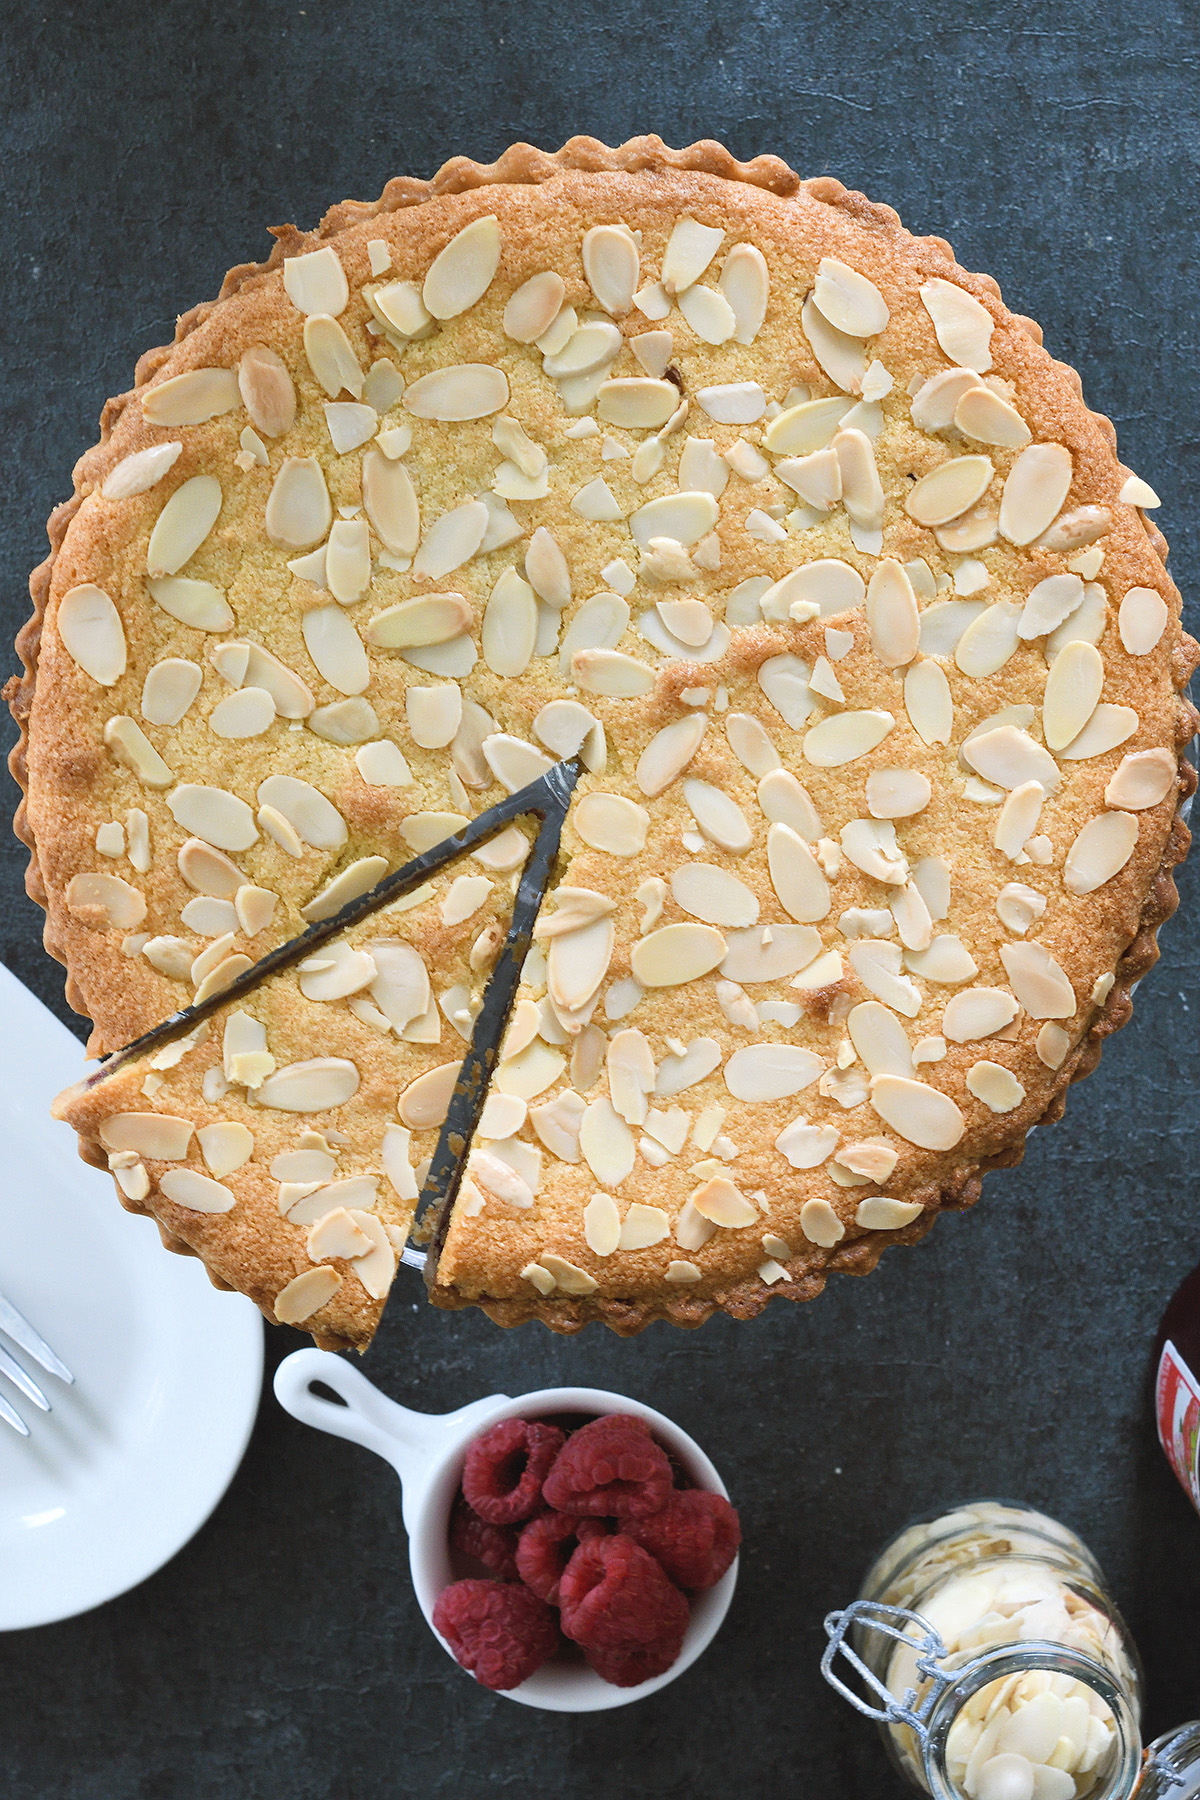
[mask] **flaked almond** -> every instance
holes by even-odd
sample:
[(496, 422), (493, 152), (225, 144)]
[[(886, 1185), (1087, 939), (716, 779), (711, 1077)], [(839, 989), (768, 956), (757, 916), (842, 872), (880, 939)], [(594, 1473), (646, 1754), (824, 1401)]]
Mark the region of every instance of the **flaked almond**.
[(253, 813), (246, 803), (226, 790), (199, 784), (185, 783), (179, 785), (167, 796), (167, 803), (176, 822), (186, 830), (220, 850), (237, 852), (247, 849), (258, 839)]
[(1178, 781), (1178, 766), (1175, 756), (1167, 749), (1155, 749), (1127, 754), (1108, 783), (1104, 798), (1107, 806), (1134, 811), (1140, 811), (1159, 804), (1176, 789)]
[(742, 1047), (734, 1051), (726, 1063), (723, 1072), (727, 1087), (735, 1098), (749, 1102), (763, 1102), (796, 1095), (818, 1079), (824, 1067), (823, 1059), (811, 1050), (783, 1043), (766, 1043)]
[[(907, 1034), (893, 1010), (877, 1000), (861, 1002), (850, 1010), (847, 1019), (847, 1029), (854, 1049), (871, 1075), (888, 1074), (910, 1077), (914, 1074), (912, 1052)], [(847, 1161), (844, 1154), (839, 1160)]]
[(954, 661), (963, 674), (978, 679), (998, 672), (1015, 652), (1019, 641), (1019, 627), (1022, 609), (1014, 603), (999, 601), (986, 607), (972, 619), (963, 632), (954, 651)]
[(820, 768), (840, 767), (871, 752), (883, 741), (894, 727), (895, 719), (891, 713), (880, 710), (852, 710), (829, 716), (807, 731), (802, 742), (802, 752), (807, 761)]
[(1105, 672), (1102, 658), (1095, 646), (1084, 642), (1075, 641), (1066, 645), (1055, 658), (1051, 666), (1043, 698), (1042, 721), (1046, 744), (1052, 750), (1062, 750), (1074, 740), (1084, 728), (1095, 710), (1102, 692)]
[(265, 523), (268, 539), (278, 546), (291, 549), (305, 549), (322, 541), (328, 533), (332, 519), (332, 507), (322, 468), (316, 457), (288, 457), (280, 467), (266, 504)]
[(990, 1036), (1010, 1025), (1020, 1010), (1018, 1002), (1003, 990), (987, 987), (969, 987), (959, 991), (947, 1002), (943, 1016), (942, 1034), (955, 1044), (972, 1041)]
[(111, 687), (121, 678), (126, 668), (126, 641), (120, 614), (108, 595), (95, 584), (83, 584), (70, 589), (59, 602), (55, 618), (58, 635), (76, 665), (103, 687)]
[(812, 672), (809, 665), (789, 652), (768, 658), (758, 666), (757, 677), (758, 684), (777, 712), (793, 730), (800, 730), (816, 705), (808, 682)]
[(975, 441), (1007, 448), (1021, 448), (1030, 442), (1030, 429), (1017, 410), (992, 389), (983, 384), (972, 385), (957, 403), (954, 414), (954, 425), (965, 436)]
[(903, 1139), (921, 1148), (933, 1150), (950, 1150), (959, 1142), (965, 1130), (965, 1121), (959, 1108), (950, 1096), (924, 1082), (888, 1074), (872, 1077), (869, 1101), (877, 1114)]
[(521, 343), (532, 343), (547, 331), (562, 308), (565, 297), (565, 286), (561, 277), (555, 272), (548, 271), (533, 275), (511, 296), (504, 309), (503, 328), (508, 336)]
[(501, 249), (500, 225), (494, 215), (486, 215), (463, 227), (440, 251), (427, 272), (422, 291), (423, 304), (433, 317), (442, 320), (457, 316), (476, 303), (488, 289), (498, 267)]
[(349, 298), (348, 282), (342, 265), (332, 246), (326, 245), (319, 249), (296, 257), (284, 258), (283, 286), (294, 306), (303, 314), (326, 313), (336, 317), (345, 309)]
[(213, 476), (197, 475), (183, 482), (169, 498), (159, 515), (152, 532), (147, 551), (147, 572), (151, 578), (175, 574), (197, 551), (209, 535), (221, 509), (222, 493), (220, 484)]
[(995, 472), (991, 459), (983, 455), (969, 455), (948, 460), (917, 481), (905, 497), (905, 510), (917, 523), (929, 527), (945, 525), (975, 506), (990, 485)]
[[(741, 1229), (758, 1223), (760, 1216), (754, 1204), (744, 1196), (732, 1180), (722, 1175), (711, 1178), (692, 1192), (688, 1204), (700, 1217), (715, 1226), (725, 1229)], [(686, 1242), (678, 1229), (676, 1235), (681, 1248), (697, 1248), (701, 1246)]]
[(887, 1196), (870, 1196), (858, 1204), (855, 1215), (855, 1222), (866, 1230), (891, 1230), (900, 1229), (914, 1221), (925, 1209), (920, 1203), (897, 1200)]
[(1127, 591), (1119, 606), (1118, 623), (1122, 644), (1131, 655), (1141, 656), (1149, 654), (1158, 644), (1166, 627), (1169, 615), (1167, 604), (1155, 590), (1144, 587), (1134, 587)]
[(599, 388), (597, 409), (599, 418), (604, 422), (626, 428), (655, 429), (668, 422), (679, 402), (679, 391), (670, 381), (647, 377), (626, 377), (604, 381)]
[(1025, 1098), (1025, 1088), (1007, 1068), (990, 1060), (983, 1060), (973, 1064), (966, 1076), (966, 1086), (973, 1096), (981, 1101), (994, 1113), (1003, 1114), (1015, 1110)]
[(142, 414), (148, 424), (168, 427), (198, 424), (231, 410), (239, 404), (238, 380), (233, 370), (217, 368), (197, 368), (168, 379), (148, 389), (142, 396)]
[(860, 394), (868, 359), (862, 340), (841, 331), (829, 323), (811, 296), (801, 307), (801, 325), (816, 361), (837, 387), (850, 394)]
[(182, 443), (176, 441), (154, 444), (126, 456), (113, 465), (103, 480), (101, 491), (103, 498), (116, 501), (150, 491), (175, 463), (182, 451)]
[(1024, 942), (1001, 945), (1000, 957), (1015, 994), (1022, 1007), (1034, 1019), (1055, 1019), (1072, 1017), (1076, 1009), (1075, 996), (1069, 980), (1060, 965), (1041, 944)]
[(903, 566), (893, 558), (884, 558), (877, 566), (871, 577), (866, 596), (866, 614), (873, 650), (885, 668), (895, 668), (908, 665), (918, 653), (919, 621), (915, 594), (910, 580)]
[(481, 549), (488, 530), (490, 517), (487, 507), (481, 500), (467, 502), (443, 514), (426, 529), (413, 564), (413, 574), (421, 578), (439, 579), (473, 558)]
[(235, 1195), (227, 1186), (216, 1180), (189, 1169), (176, 1169), (165, 1172), (159, 1179), (159, 1188), (168, 1200), (189, 1211), (210, 1214), (221, 1214), (231, 1211), (235, 1204)]
[(888, 307), (878, 288), (870, 279), (838, 259), (824, 256), (820, 261), (813, 296), (817, 307), (829, 323), (845, 334), (859, 338), (874, 336), (886, 328), (890, 315)]
[(290, 1280), (276, 1297), (274, 1304), (275, 1317), (279, 1322), (290, 1325), (301, 1325), (311, 1318), (334, 1298), (342, 1284), (342, 1276), (330, 1266), (319, 1266), (305, 1271)]
[(693, 917), (718, 927), (747, 928), (757, 922), (760, 902), (754, 892), (728, 871), (712, 864), (693, 862), (680, 865), (671, 876), (671, 890), (676, 903)]
[(183, 658), (166, 658), (152, 666), (146, 674), (141, 697), (142, 716), (149, 722), (158, 725), (175, 725), (184, 717), (199, 692), (202, 680), (202, 670), (195, 664)]
[(487, 364), (464, 364), (440, 368), (418, 379), (406, 388), (403, 398), (405, 408), (419, 418), (448, 422), (455, 422), (481, 418), (502, 410), (510, 399), (508, 382), (503, 370)]
[(362, 468), (362, 487), (364, 507), (371, 524), (389, 551), (402, 556), (411, 556), (416, 552), (420, 537), (420, 516), (417, 498), (410, 475), (402, 462), (390, 459), (380, 450), (372, 449), (364, 456)]
[(677, 986), (696, 979), (714, 969), (727, 955), (727, 943), (721, 932), (710, 926), (696, 923), (678, 923), (659, 928), (637, 942), (630, 953), (633, 976), (645, 987)]
[(757, 247), (747, 243), (740, 243), (733, 246), (724, 259), (719, 282), (720, 288), (733, 310), (735, 318), (735, 337), (738, 344), (749, 345), (753, 342), (765, 318), (769, 296), (769, 276), (765, 259)]
[(305, 646), (318, 671), (328, 683), (344, 695), (356, 695), (363, 692), (370, 680), (370, 669), (365, 650), (352, 621), (339, 605), (327, 605), (304, 612), (301, 623)]
[(1031, 543), (1049, 528), (1065, 501), (1071, 484), (1073, 469), (1071, 453), (1064, 445), (1051, 443), (1032, 444), (1020, 453), (1006, 477), (999, 515), (999, 531), (1013, 544), (1023, 546)]
[(989, 311), (975, 298), (955, 283), (935, 277), (920, 288), (920, 298), (932, 321), (939, 346), (952, 362), (982, 375), (992, 368), (990, 344), (994, 321)]
[(831, 1204), (826, 1199), (816, 1198), (805, 1202), (800, 1211), (800, 1225), (805, 1238), (823, 1248), (832, 1248), (845, 1236), (845, 1228)]
[(276, 352), (267, 345), (257, 344), (248, 347), (241, 356), (237, 370), (237, 380), (240, 394), (254, 427), (267, 437), (276, 438), (290, 431), (295, 420), (296, 400), (294, 385), (286, 365)]
[(399, 649), (430, 646), (447, 643), (469, 629), (473, 620), (472, 608), (463, 595), (451, 592), (418, 596), (397, 603), (371, 618), (365, 632), (367, 642), (380, 648)]
[(1064, 864), (1063, 883), (1069, 893), (1080, 896), (1093, 892), (1113, 878), (1129, 862), (1138, 841), (1139, 825), (1135, 814), (1121, 811), (1099, 814), (1085, 824), (1074, 839)]

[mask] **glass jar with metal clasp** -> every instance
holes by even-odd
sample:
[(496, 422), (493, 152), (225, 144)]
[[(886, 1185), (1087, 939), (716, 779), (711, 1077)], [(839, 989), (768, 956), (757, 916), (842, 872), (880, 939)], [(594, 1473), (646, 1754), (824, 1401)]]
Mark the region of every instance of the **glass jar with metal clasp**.
[[(1143, 1765), (1140, 1734), (1141, 1680), (1136, 1651), (1092, 1554), (1074, 1533), (1041, 1513), (1011, 1502), (983, 1500), (916, 1522), (889, 1542), (869, 1570), (857, 1602), (825, 1620), (829, 1643), (821, 1666), (828, 1680), (858, 1709), (879, 1722), (889, 1755), (908, 1783), (938, 1800), (1130, 1800)], [(854, 1671), (869, 1700), (842, 1679), (845, 1664)]]

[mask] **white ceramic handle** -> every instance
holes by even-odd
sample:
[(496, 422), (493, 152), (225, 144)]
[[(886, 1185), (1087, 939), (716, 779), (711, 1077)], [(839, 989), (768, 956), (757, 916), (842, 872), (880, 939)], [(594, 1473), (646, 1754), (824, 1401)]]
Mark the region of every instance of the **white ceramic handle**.
[[(403, 1485), (406, 1523), (412, 1504), (447, 1451), (464, 1436), (464, 1428), (479, 1415), (493, 1412), (504, 1396), (489, 1396), (449, 1414), (427, 1414), (408, 1409), (387, 1397), (344, 1357), (309, 1347), (291, 1354), (279, 1365), (274, 1378), (274, 1392), (281, 1406), (300, 1422), (362, 1446), (380, 1456), (394, 1468)], [(316, 1381), (333, 1391), (344, 1404), (329, 1400), (312, 1391)]]

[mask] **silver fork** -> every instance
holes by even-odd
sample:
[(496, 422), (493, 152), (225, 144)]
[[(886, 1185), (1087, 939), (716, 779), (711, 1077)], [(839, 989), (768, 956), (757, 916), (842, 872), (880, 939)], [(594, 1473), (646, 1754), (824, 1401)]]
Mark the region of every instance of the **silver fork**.
[[(0, 1293), (0, 1330), (47, 1371), (70, 1385), (74, 1383), (74, 1377), (67, 1367), (12, 1303)], [(51, 1412), (51, 1404), (42, 1390), (10, 1352), (0, 1344), (0, 1374), (8, 1378), (24, 1396), (43, 1412)], [(0, 1395), (0, 1417), (21, 1435), (29, 1437), (29, 1429), (16, 1409)]]

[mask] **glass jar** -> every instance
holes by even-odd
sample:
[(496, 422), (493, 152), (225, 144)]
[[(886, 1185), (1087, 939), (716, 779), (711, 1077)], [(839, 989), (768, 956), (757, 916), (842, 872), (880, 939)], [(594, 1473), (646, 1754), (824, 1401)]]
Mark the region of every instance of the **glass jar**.
[[(889, 1696), (892, 1714), (881, 1727), (891, 1759), (911, 1785), (944, 1800), (1129, 1800), (1141, 1769), (1140, 1677), (1135, 1648), (1107, 1591), (1097, 1561), (1078, 1537), (1056, 1521), (1019, 1504), (982, 1500), (918, 1522), (889, 1542), (869, 1570), (860, 1595), (869, 1615), (853, 1624), (852, 1640), (865, 1666)], [(909, 1618), (897, 1634), (870, 1622), (870, 1606), (904, 1609)]]
[(1141, 1785), (1137, 1789), (1137, 1800), (1191, 1800), (1200, 1794), (1200, 1722), (1194, 1721), (1175, 1729), (1154, 1741), (1148, 1748), (1146, 1766)]

